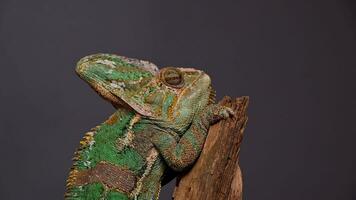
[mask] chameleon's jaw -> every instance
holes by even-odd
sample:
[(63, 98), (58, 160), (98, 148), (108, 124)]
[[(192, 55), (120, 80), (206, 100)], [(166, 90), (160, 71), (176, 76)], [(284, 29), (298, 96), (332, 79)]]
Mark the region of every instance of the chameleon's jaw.
[(123, 106), (125, 104), (121, 99), (117, 97), (104, 87), (98, 84), (90, 84), (91, 87), (102, 97), (108, 101), (116, 108)]
[(113, 104), (116, 104), (116, 102), (119, 102), (119, 98), (114, 95), (108, 90), (104, 87), (98, 82), (93, 79), (93, 77), (92, 77), (87, 74), (87, 70), (89, 66), (84, 62), (83, 63), (83, 58), (77, 65), (76, 69), (76, 73), (78, 74), (80, 78), (87, 82), (99, 95)]
[(121, 99), (114, 94), (108, 89), (103, 85), (107, 84), (99, 77), (92, 76), (92, 75), (88, 73), (88, 69), (90, 65), (84, 61), (86, 61), (85, 59), (87, 58), (83, 58), (82, 60), (78, 62), (76, 69), (76, 73), (78, 74), (80, 78), (87, 82), (90, 86), (97, 93), (103, 98), (111, 103), (115, 108), (122, 107), (130, 107)]

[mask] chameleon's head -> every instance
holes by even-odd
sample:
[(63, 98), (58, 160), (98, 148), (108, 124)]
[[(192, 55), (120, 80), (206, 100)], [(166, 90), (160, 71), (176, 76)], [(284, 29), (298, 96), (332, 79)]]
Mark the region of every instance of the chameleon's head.
[(165, 121), (171, 121), (180, 126), (186, 126), (186, 124), (191, 122), (192, 117), (200, 110), (213, 101), (214, 94), (211, 88), (211, 81), (208, 75), (202, 71), (190, 68), (180, 68), (168, 67), (160, 70), (153, 64), (149, 62), (108, 54), (96, 54), (82, 58), (78, 63), (76, 70), (80, 77), (86, 81), (103, 97), (108, 100), (116, 107), (127, 106), (144, 116)]
[(195, 114), (199, 112), (209, 104), (214, 102), (215, 98), (215, 93), (211, 86), (211, 78), (205, 73), (203, 71), (191, 68), (183, 68), (167, 67), (160, 70), (158, 74), (150, 84), (151, 88), (153, 88), (153, 92), (151, 92), (145, 97), (145, 101), (153, 107), (154, 111), (163, 121), (172, 122), (171, 127), (184, 130), (191, 122)]

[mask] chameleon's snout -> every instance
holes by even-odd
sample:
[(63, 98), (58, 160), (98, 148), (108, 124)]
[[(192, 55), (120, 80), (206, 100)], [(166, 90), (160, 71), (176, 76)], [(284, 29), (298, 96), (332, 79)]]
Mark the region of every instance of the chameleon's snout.
[(153, 64), (146, 61), (137, 60), (111, 54), (94, 54), (80, 59), (76, 66), (76, 70), (77, 74), (93, 88), (97, 92), (103, 97), (111, 102), (116, 107), (123, 104), (132, 108), (141, 114), (149, 116), (153, 113), (142, 103), (143, 101), (136, 98), (141, 91), (146, 88), (147, 84), (151, 81), (158, 69)]
[(91, 60), (96, 56), (94, 55), (89, 55), (91, 56), (86, 56), (79, 60), (76, 66), (76, 69), (75, 70), (78, 75), (82, 78), (85, 78), (86, 72), (90, 65), (90, 60)]

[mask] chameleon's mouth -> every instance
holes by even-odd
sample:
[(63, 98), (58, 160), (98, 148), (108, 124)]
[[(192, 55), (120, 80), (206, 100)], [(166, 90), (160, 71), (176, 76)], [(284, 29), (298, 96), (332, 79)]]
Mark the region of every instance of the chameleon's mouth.
[(99, 95), (100, 96), (111, 103), (115, 108), (121, 107), (126, 105), (123, 100), (122, 100), (103, 86), (99, 84), (90, 84), (90, 85)]

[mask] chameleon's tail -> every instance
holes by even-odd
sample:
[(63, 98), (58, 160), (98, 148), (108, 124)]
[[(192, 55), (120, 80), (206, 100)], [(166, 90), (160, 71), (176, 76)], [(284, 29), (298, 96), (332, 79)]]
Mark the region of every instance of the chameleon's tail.
[(129, 200), (129, 199), (125, 194), (115, 191), (107, 191), (104, 186), (100, 183), (93, 183), (83, 186), (73, 187), (68, 190), (65, 197), (65, 200), (116, 200)]
[(95, 200), (102, 199), (106, 196), (105, 194), (105, 190), (104, 186), (100, 183), (92, 183), (94, 184), (89, 184), (84, 186), (80, 186), (72, 187), (68, 189), (65, 195), (65, 200)]

